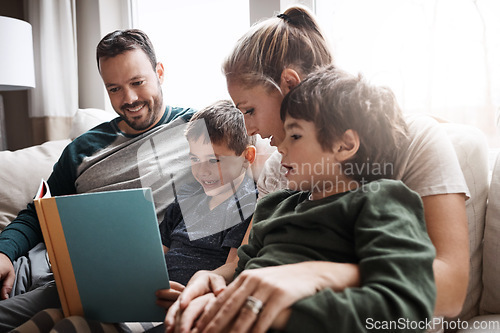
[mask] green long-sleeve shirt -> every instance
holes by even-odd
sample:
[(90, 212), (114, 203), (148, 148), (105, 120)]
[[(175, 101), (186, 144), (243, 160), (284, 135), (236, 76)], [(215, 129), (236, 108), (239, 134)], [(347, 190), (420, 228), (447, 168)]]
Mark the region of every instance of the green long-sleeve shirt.
[[(194, 181), (191, 174), (188, 155), (189, 149), (183, 134), (185, 126), (195, 111), (192, 109), (167, 106), (162, 118), (155, 126), (146, 132), (135, 135), (129, 135), (120, 131), (118, 125), (121, 117), (99, 125), (78, 137), (67, 146), (56, 164), (48, 180), (51, 193), (54, 196), (103, 191), (148, 187), (152, 189), (159, 221), (162, 220), (167, 205), (174, 200), (173, 187), (174, 178), (178, 185)], [(30, 202), (4, 230), (0, 235), (0, 252), (8, 256), (12, 261), (25, 254), (43, 239), (34, 204)]]
[[(286, 332), (416, 332), (425, 331), (425, 322), (430, 320), (433, 312), (436, 293), (432, 267), (435, 251), (426, 231), (421, 198), (399, 181), (381, 180), (366, 184), (356, 190), (335, 195), (314, 201), (308, 200), (309, 193), (303, 192), (280, 191), (267, 196), (258, 203), (248, 244), (238, 250), (239, 260), (236, 276), (243, 270), (308, 261), (326, 261), (359, 264), (361, 279), (361, 288), (348, 288), (341, 292), (325, 289), (312, 296), (296, 302), (292, 307), (292, 313), (286, 328)], [(390, 326), (390, 330), (381, 329)]]

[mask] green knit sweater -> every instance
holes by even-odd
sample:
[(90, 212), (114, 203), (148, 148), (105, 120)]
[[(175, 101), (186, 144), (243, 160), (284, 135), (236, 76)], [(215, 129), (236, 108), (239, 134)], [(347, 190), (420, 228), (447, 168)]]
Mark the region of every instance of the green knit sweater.
[(399, 181), (381, 180), (366, 184), (354, 191), (342, 193), (314, 201), (308, 200), (309, 193), (303, 192), (280, 191), (269, 195), (259, 201), (254, 216), (253, 225), (248, 244), (239, 248), (239, 260), (236, 276), (243, 270), (309, 261), (326, 261), (359, 264), (361, 279), (361, 288), (347, 288), (342, 293), (327, 289), (294, 303), (286, 332), (422, 332), (432, 316), (436, 294), (432, 265), (436, 253), (426, 231), (421, 198)]

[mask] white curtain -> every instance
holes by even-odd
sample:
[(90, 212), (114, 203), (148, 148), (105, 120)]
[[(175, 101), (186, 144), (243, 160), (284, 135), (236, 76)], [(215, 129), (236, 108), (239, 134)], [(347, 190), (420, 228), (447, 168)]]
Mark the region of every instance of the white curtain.
[(29, 21), (32, 25), (33, 31), (36, 83), (36, 88), (30, 92), (30, 113), (33, 123), (35, 141), (42, 141), (67, 138), (71, 124), (71, 119), (77, 110), (78, 106), (78, 77), (76, 39), (76, 23), (75, 0), (27, 0)]

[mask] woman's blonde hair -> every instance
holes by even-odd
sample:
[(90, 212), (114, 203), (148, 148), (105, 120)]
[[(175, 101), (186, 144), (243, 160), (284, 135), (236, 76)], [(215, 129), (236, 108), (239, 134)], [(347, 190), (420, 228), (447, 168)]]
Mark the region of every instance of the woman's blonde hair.
[(292, 6), (282, 14), (257, 23), (244, 35), (239, 39), (233, 50), (223, 63), (222, 70), (228, 82), (236, 82), (251, 87), (261, 83), (269, 89), (277, 88), (279, 91), (281, 73), (286, 68), (290, 68), (296, 71), (302, 78), (316, 69), (333, 63), (333, 57), (325, 39), (313, 15), (305, 8), (301, 6)]

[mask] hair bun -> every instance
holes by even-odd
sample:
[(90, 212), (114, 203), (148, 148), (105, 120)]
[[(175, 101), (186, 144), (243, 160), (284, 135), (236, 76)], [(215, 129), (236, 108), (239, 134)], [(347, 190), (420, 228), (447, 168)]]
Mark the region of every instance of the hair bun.
[(285, 22), (290, 23), (291, 23), (292, 20), (291, 19), (288, 15), (284, 14), (280, 14), (278, 15), (277, 16), (277, 17), (283, 19)]

